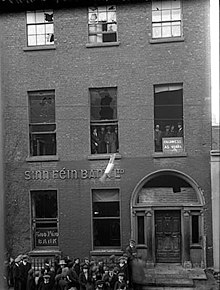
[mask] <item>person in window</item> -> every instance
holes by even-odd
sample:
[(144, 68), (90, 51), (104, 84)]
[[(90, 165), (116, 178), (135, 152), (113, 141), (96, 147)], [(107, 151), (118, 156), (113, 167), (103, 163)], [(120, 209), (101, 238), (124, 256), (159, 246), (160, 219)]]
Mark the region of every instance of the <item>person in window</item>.
[(115, 132), (111, 132), (111, 128), (109, 125), (107, 128), (107, 131), (105, 135), (105, 140), (107, 148), (107, 153), (115, 153), (116, 151), (116, 146), (117, 138)]
[(172, 123), (170, 130), (170, 133), (171, 137), (175, 137), (176, 135), (175, 127)]
[(103, 125), (98, 133), (99, 143), (98, 149), (98, 153), (107, 153), (106, 145), (105, 140), (105, 128)]
[(94, 128), (92, 134), (91, 139), (92, 145), (91, 143), (92, 150), (92, 154), (96, 154), (98, 153), (98, 149), (99, 143), (100, 142), (99, 139), (97, 132), (97, 130), (98, 129)]
[(179, 121), (178, 125), (177, 132), (176, 136), (179, 137), (183, 137), (183, 130), (182, 125)]
[(171, 125), (166, 125), (165, 127), (165, 131), (163, 135), (163, 137), (167, 138), (171, 137), (170, 126)]
[(162, 131), (160, 130), (160, 126), (158, 125), (156, 125), (154, 135), (155, 148), (155, 152), (159, 152), (162, 151)]

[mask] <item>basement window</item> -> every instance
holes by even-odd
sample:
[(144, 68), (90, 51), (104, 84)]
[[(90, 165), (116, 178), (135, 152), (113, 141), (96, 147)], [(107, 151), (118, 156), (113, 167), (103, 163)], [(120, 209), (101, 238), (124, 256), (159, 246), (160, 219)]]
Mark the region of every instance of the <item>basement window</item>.
[(52, 10), (49, 10), (45, 11), (29, 11), (26, 13), (27, 29), (27, 44), (28, 46), (53, 45), (54, 43), (54, 15)]
[(88, 12), (88, 29), (89, 43), (100, 43), (113, 42), (117, 42), (117, 30), (116, 11), (116, 7), (115, 5), (112, 5), (108, 6), (89, 7)]

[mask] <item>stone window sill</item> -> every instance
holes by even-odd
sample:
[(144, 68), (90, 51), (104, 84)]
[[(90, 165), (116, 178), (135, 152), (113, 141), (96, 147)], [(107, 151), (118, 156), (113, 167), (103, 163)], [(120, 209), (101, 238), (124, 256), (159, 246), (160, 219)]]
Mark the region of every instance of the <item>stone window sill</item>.
[(61, 253), (58, 248), (53, 249), (49, 248), (51, 249), (46, 250), (48, 249), (35, 249), (29, 252), (29, 255), (33, 257), (34, 256), (41, 256), (56, 255), (60, 255)]
[(93, 256), (93, 255), (98, 256), (106, 255), (110, 255), (110, 256), (114, 254), (117, 255), (122, 255), (123, 253), (123, 251), (119, 249), (96, 249), (98, 250), (94, 250), (90, 251), (90, 255)]
[(148, 41), (152, 44), (165, 43), (181, 42), (185, 41), (184, 40), (184, 38), (182, 35), (182, 37), (162, 38), (153, 38)]
[(120, 42), (106, 42), (104, 43), (87, 43), (86, 46), (88, 48), (102, 47), (106, 47), (119, 46), (120, 44)]
[(152, 154), (153, 158), (172, 158), (183, 157), (187, 157), (187, 153), (186, 152), (174, 153), (166, 153), (160, 152), (156, 152)]
[(31, 46), (25, 47), (24, 46), (23, 51), (34, 51), (49, 50), (55, 50), (56, 48), (56, 46), (54, 45), (40, 45), (38, 46)]
[(190, 249), (202, 249), (202, 246), (199, 244), (192, 244), (191, 246), (190, 244)]
[(54, 161), (58, 161), (59, 159), (60, 158), (56, 155), (48, 155), (46, 156), (35, 156), (27, 157), (26, 160), (28, 162), (41, 162)]
[[(112, 154), (108, 154), (109, 153), (105, 154), (93, 154), (88, 156), (88, 160), (105, 160), (110, 158)], [(121, 159), (121, 155), (118, 153), (116, 153), (116, 155), (115, 159)]]

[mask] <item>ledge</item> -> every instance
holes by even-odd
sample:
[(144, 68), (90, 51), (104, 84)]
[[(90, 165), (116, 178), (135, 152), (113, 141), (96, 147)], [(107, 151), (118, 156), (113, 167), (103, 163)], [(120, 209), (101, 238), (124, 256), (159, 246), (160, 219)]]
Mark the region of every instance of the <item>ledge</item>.
[(29, 253), (28, 254), (33, 257), (34, 256), (40, 256), (55, 255), (61, 255), (61, 251), (58, 249), (52, 249), (48, 250), (50, 249), (46, 250), (45, 249), (43, 250), (37, 249), (35, 250), (29, 251)]
[[(90, 155), (87, 157), (89, 161), (90, 160), (104, 160), (109, 159), (112, 155), (113, 154), (108, 154), (108, 153), (106, 154), (96, 154)], [(120, 154), (118, 153), (116, 153), (115, 159), (120, 159), (122, 158)]]
[(24, 46), (23, 51), (35, 51), (50, 50), (55, 50), (56, 48), (56, 46), (54, 45), (40, 45), (38, 46), (31, 46), (25, 47)]
[(184, 37), (171, 37), (167, 38), (153, 38), (148, 41), (152, 44), (165, 43), (181, 42), (182, 42), (184, 41)]
[(104, 43), (87, 43), (86, 46), (87, 48), (102, 47), (106, 47), (119, 46), (120, 44), (120, 42), (106, 42)]
[(46, 156), (37, 156), (27, 157), (26, 160), (28, 162), (41, 162), (54, 161), (58, 161), (59, 159), (60, 158), (56, 155), (48, 155)]
[(90, 255), (92, 256), (93, 255), (100, 256), (104, 255), (108, 255), (110, 256), (115, 254), (116, 255), (122, 255), (123, 253), (123, 251), (119, 249), (96, 249), (98, 250), (94, 250), (90, 251)]
[(176, 153), (169, 153), (157, 152), (152, 154), (153, 158), (174, 158), (183, 157), (187, 157), (187, 153), (186, 152)]
[(199, 244), (192, 244), (194, 245), (190, 245), (190, 249), (202, 249), (202, 246)]

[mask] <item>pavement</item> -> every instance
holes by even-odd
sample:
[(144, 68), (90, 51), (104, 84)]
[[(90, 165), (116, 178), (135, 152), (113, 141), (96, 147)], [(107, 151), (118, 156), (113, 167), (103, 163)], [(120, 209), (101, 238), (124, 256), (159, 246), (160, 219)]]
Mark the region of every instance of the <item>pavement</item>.
[(144, 278), (138, 285), (137, 290), (178, 290), (176, 289), (183, 290), (220, 290), (220, 281), (215, 278), (212, 271), (205, 270), (201, 268), (184, 268), (178, 264), (166, 264), (158, 264), (153, 268), (144, 268)]

